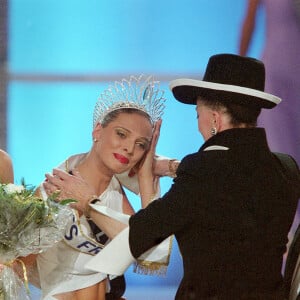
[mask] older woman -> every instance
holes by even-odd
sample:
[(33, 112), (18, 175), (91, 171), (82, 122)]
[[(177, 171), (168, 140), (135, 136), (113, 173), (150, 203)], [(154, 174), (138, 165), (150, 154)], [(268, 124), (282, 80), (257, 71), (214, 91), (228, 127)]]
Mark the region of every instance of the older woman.
[[(179, 165), (176, 178), (170, 190), (161, 198), (154, 201), (131, 217), (129, 221), (129, 231), (126, 229), (114, 240), (122, 242), (120, 246), (112, 241), (110, 245), (87, 264), (90, 269), (110, 272), (110, 258), (113, 262), (117, 257), (110, 254), (112, 249), (130, 249), (128, 255), (138, 258), (141, 254), (174, 233), (183, 258), (184, 274), (175, 299), (244, 299), (267, 300), (284, 299), (283, 282), (281, 271), (282, 257), (286, 247), (288, 231), (292, 223), (300, 191), (299, 169), (291, 157), (283, 155), (283, 162), (269, 149), (264, 128), (256, 128), (256, 122), (262, 108), (270, 109), (276, 106), (281, 100), (277, 97), (264, 92), (265, 69), (263, 63), (255, 59), (229, 54), (219, 54), (210, 58), (203, 80), (179, 79), (171, 82), (170, 86), (176, 99), (183, 103), (196, 105), (196, 112), (198, 128), (205, 141), (198, 152), (186, 156)], [(140, 180), (140, 190), (148, 195), (154, 192), (153, 187), (144, 180)], [(142, 177), (147, 176), (151, 178), (151, 158), (149, 166), (145, 163), (140, 171)], [(91, 216), (95, 221), (102, 217), (95, 212)], [(129, 232), (129, 248), (126, 243)], [(104, 254), (108, 254), (104, 260)]]

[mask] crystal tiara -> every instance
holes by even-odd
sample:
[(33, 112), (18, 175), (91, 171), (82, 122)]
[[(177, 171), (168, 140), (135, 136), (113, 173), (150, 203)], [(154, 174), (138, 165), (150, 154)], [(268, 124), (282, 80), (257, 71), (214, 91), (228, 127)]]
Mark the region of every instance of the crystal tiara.
[(142, 74), (138, 77), (132, 76), (128, 79), (122, 79), (120, 82), (118, 81), (108, 87), (105, 91), (101, 93), (96, 103), (93, 116), (93, 127), (102, 122), (107, 114), (118, 109), (127, 108), (137, 109), (144, 112), (150, 117), (152, 124), (161, 118), (165, 105), (166, 98), (164, 96), (164, 91), (160, 89), (159, 82), (154, 80), (153, 76), (145, 77)]

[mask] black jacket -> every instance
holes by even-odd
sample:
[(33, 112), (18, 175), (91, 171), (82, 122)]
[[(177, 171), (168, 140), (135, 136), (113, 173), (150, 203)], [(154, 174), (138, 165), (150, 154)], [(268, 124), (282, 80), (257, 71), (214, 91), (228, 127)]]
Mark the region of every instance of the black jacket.
[(186, 156), (182, 161), (177, 172), (177, 177), (169, 191), (160, 199), (153, 202), (146, 209), (142, 209), (130, 218), (130, 231), (129, 240), (132, 253), (136, 258), (151, 247), (174, 233), (183, 258), (184, 275), (175, 299), (247, 299), (270, 299), (263, 295), (273, 295), (271, 299), (283, 299), (281, 292), (282, 278), (281, 274), (282, 256), (286, 250), (287, 234), (293, 220), (298, 199), (300, 197), (299, 184), (293, 177), (286, 176), (285, 172), (279, 161), (268, 148), (264, 128), (247, 128), (226, 130), (209, 139), (197, 153)]

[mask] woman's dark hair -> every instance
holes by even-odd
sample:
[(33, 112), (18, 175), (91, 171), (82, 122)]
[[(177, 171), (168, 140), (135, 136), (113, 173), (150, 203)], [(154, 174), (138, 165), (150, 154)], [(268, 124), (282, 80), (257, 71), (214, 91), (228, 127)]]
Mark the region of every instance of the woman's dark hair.
[(239, 125), (244, 124), (248, 127), (256, 127), (257, 125), (257, 119), (261, 111), (261, 109), (259, 108), (248, 106), (243, 105), (235, 103), (229, 101), (209, 100), (201, 97), (201, 102), (208, 107), (209, 107), (215, 110), (223, 110), (230, 115), (231, 120), (231, 124), (234, 126), (238, 126)]
[(149, 115), (142, 111), (138, 109), (132, 108), (122, 108), (113, 111), (107, 114), (104, 118), (101, 124), (103, 128), (107, 126), (108, 124), (114, 120), (122, 113), (132, 114), (135, 113), (140, 115), (146, 117), (149, 121), (151, 124), (151, 120), (149, 116)]

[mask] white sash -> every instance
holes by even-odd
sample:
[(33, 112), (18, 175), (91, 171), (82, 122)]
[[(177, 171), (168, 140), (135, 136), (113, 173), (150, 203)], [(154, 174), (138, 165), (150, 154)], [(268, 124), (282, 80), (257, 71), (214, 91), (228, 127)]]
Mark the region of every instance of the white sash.
[[(172, 245), (173, 236), (167, 238), (157, 246), (153, 247), (144, 253), (136, 260), (131, 254), (129, 246), (129, 227), (128, 227), (122, 231), (113, 239), (110, 242), (106, 247), (86, 264), (85, 268), (95, 271), (115, 275), (122, 275), (132, 263), (135, 263), (134, 271), (138, 273), (163, 275), (165, 274), (169, 263)], [(95, 204), (89, 204), (92, 208), (100, 213), (119, 221), (127, 225), (129, 221), (130, 216), (120, 213), (103, 206)]]
[(64, 242), (66, 243), (75, 250), (86, 254), (95, 255), (99, 253), (106, 245), (101, 243), (94, 238), (93, 234), (90, 229), (87, 223), (84, 227), (81, 221), (88, 222), (85, 220), (80, 218), (77, 211), (73, 211), (73, 219), (68, 226), (64, 238)]
[[(81, 252), (91, 255), (95, 255), (99, 253), (105, 246), (108, 241), (104, 244), (100, 243), (95, 239), (91, 230), (90, 226), (85, 218), (80, 218), (78, 212), (73, 209), (73, 215), (72, 220), (68, 223), (63, 240), (65, 243), (75, 250)], [(43, 199), (47, 199), (47, 195), (42, 184), (40, 190)]]

